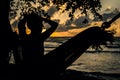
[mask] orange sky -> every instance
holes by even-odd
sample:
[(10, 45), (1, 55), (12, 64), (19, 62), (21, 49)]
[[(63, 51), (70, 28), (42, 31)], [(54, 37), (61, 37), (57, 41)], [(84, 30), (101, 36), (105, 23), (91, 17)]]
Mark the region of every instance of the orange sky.
[[(77, 29), (74, 29), (66, 31), (60, 32), (55, 32), (50, 36), (53, 37), (62, 37), (65, 36), (63, 37), (73, 36), (82, 31), (83, 30), (85, 29), (83, 28), (79, 29), (81, 28)], [(108, 7), (109, 8), (115, 8), (116, 7), (120, 8), (120, 6), (118, 6), (120, 3), (120, 1), (118, 0), (100, 0), (102, 1), (102, 5), (103, 9), (102, 7), (103, 10)], [(60, 12), (56, 12), (52, 18), (53, 19), (60, 19), (60, 24), (64, 24), (65, 23), (68, 18), (69, 20), (68, 15), (68, 13), (60, 14)], [(116, 24), (112, 25), (112, 27), (110, 27), (116, 29), (116, 33), (115, 36), (120, 36), (120, 19), (117, 23), (116, 21)], [(17, 17), (13, 20), (11, 20), (11, 24), (12, 23), (19, 18)], [(79, 14), (75, 13), (77, 14), (77, 16), (81, 14)], [(28, 29), (27, 32), (30, 32)]]
[[(87, 27), (83, 28), (73, 29), (66, 31), (59, 32), (55, 32), (50, 36), (53, 37), (72, 37), (84, 30), (90, 27), (95, 26), (101, 26), (101, 23), (103, 22), (99, 22), (95, 25), (94, 21), (92, 24), (91, 22), (91, 25)], [(109, 29), (110, 30), (115, 29), (116, 33), (114, 36), (119, 37), (120, 37), (120, 19), (117, 20), (117, 21), (113, 23)]]
[[(88, 26), (83, 28), (69, 29), (67, 31), (55, 32), (57, 31), (53, 32), (54, 33), (50, 36), (53, 37), (72, 37), (84, 30), (89, 27), (94, 26), (101, 26), (102, 22), (93, 22)], [(115, 36), (120, 37), (120, 19), (117, 20), (113, 23), (109, 29), (115, 29), (116, 33)], [(27, 28), (26, 31), (29, 35), (30, 31), (29, 28), (28, 30)], [(16, 28), (16, 30), (17, 30), (17, 29)]]

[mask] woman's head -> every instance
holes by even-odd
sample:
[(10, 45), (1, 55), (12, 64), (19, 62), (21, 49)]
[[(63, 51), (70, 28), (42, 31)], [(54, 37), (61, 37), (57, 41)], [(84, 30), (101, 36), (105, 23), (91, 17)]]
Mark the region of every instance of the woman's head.
[(27, 25), (29, 29), (30, 29), (32, 33), (41, 33), (42, 31), (42, 26), (43, 28), (42, 21), (42, 20), (36, 13), (32, 12), (32, 13), (28, 15), (27, 20)]

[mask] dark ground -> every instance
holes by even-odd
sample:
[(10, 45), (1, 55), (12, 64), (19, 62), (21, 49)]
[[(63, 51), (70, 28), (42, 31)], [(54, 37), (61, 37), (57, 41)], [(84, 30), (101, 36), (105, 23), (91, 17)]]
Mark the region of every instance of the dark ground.
[[(84, 72), (72, 70), (69, 69), (67, 70), (62, 74), (61, 75), (58, 79), (59, 80), (120, 80), (120, 74), (114, 74), (110, 73), (112, 74), (108, 73), (110, 74), (106, 73), (94, 72)], [(21, 75), (23, 73), (19, 73), (19, 78), (17, 75), (17, 70), (15, 66), (14, 65), (10, 65), (9, 67), (9, 71), (8, 74), (0, 76), (1, 79), (0, 80), (26, 80), (23, 76), (23, 79)], [(43, 76), (46, 77), (48, 76)], [(40, 80), (39, 78), (38, 80)]]

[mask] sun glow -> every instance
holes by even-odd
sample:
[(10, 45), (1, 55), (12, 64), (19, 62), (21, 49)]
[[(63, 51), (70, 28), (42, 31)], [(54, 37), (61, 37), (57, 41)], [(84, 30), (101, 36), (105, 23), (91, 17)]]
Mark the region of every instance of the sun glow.
[(108, 5), (107, 9), (111, 9), (111, 7), (112, 6)]

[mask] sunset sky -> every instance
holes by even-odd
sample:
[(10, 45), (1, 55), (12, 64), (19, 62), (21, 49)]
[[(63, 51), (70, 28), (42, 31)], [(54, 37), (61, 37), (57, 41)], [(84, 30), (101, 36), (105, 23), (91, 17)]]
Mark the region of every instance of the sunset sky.
[[(104, 13), (106, 9), (108, 9), (112, 11), (113, 10), (116, 8), (118, 8), (120, 11), (120, 0), (101, 0), (102, 6), (101, 11), (98, 12), (103, 13)], [(60, 12), (55, 12), (55, 14), (53, 9), (54, 9), (53, 7), (50, 11), (50, 14), (54, 13), (54, 14), (52, 18), (53, 19), (59, 19), (60, 20), (59, 24), (65, 24), (65, 22), (69, 19), (68, 14), (68, 13), (61, 14)], [(73, 35), (66, 32), (63, 33), (66, 35)], [(78, 14), (80, 16), (82, 15), (78, 13), (77, 12), (75, 18), (77, 18)], [(58, 33), (54, 33), (56, 34), (52, 34), (54, 35), (58, 35)], [(120, 27), (120, 26), (117, 22), (117, 26), (119, 26)], [(61, 33), (62, 35), (64, 34), (62, 33)], [(119, 31), (118, 29), (117, 31)], [(17, 18), (17, 17), (16, 16), (16, 18)], [(12, 20), (11, 21), (12, 23)], [(13, 19), (13, 21), (14, 21), (14, 20)], [(78, 31), (79, 31), (79, 30), (78, 29)], [(81, 31), (81, 30), (80, 29), (80, 31)], [(117, 35), (118, 35), (118, 34), (117, 33)], [(120, 35), (119, 34), (119, 36), (120, 36)], [(120, 29), (120, 28), (119, 28), (119, 29)]]
[[(118, 0), (101, 0), (102, 4), (102, 7), (100, 13), (104, 13), (106, 9), (110, 9), (110, 11), (112, 11), (116, 8), (118, 8), (120, 11), (120, 1)], [(68, 13), (65, 13), (60, 15), (60, 13), (56, 13), (54, 16), (55, 19), (60, 19), (61, 20), (60, 23), (62, 24), (63, 23), (64, 24), (66, 20), (70, 19), (69, 18), (67, 14)], [(110, 27), (116, 29), (116, 33), (115, 36), (120, 36), (120, 19), (115, 22), (117, 23), (111, 26), (113, 27)], [(56, 32), (51, 35), (54, 36), (62, 36), (63, 35), (68, 36), (73, 36), (73, 34), (69, 33), (69, 30), (68, 32), (66, 31), (64, 32), (58, 33)], [(76, 34), (82, 31), (83, 30), (85, 29), (83, 28), (79, 29), (75, 29), (71, 30), (74, 34)], [(99, 25), (100, 27), (100, 24)], [(61, 35), (60, 35), (60, 34), (61, 34)]]
[[(103, 10), (110, 9), (112, 10), (116, 8), (120, 9), (120, 1), (118, 0), (101, 0), (101, 2), (102, 6), (101, 11), (98, 12), (102, 12), (101, 13), (105, 11)], [(64, 24), (65, 22), (65, 21), (69, 19), (68, 14), (69, 13), (60, 14), (62, 13), (58, 12), (54, 13), (55, 9), (53, 8), (52, 7), (49, 11), (49, 14), (54, 16), (53, 17), (53, 19), (60, 19), (60, 21), (61, 19), (60, 24)], [(79, 15), (80, 16), (79, 12), (75, 14), (77, 15), (75, 17)], [(14, 0), (16, 1), (18, 0)], [(36, 5), (38, 5), (37, 3)], [(46, 8), (47, 10), (47, 7)], [(18, 11), (18, 13), (19, 13), (19, 12)], [(53, 15), (53, 14), (54, 14), (55, 15)]]
[[(100, 11), (98, 12), (103, 13), (105, 11), (103, 10), (110, 9), (112, 10), (116, 8), (120, 9), (120, 1), (118, 0), (101, 0), (102, 7)], [(62, 14), (58, 13), (57, 12), (54, 16), (54, 19), (60, 19), (61, 20), (60, 23), (61, 25), (63, 23), (64, 24), (66, 20), (70, 19), (69, 18), (67, 13)], [(75, 14), (79, 15), (81, 14), (77, 13)]]
[(103, 9), (102, 7), (103, 11), (105, 8), (112, 8), (112, 9), (116, 8), (120, 8), (120, 1), (118, 0), (101, 0), (102, 4)]

